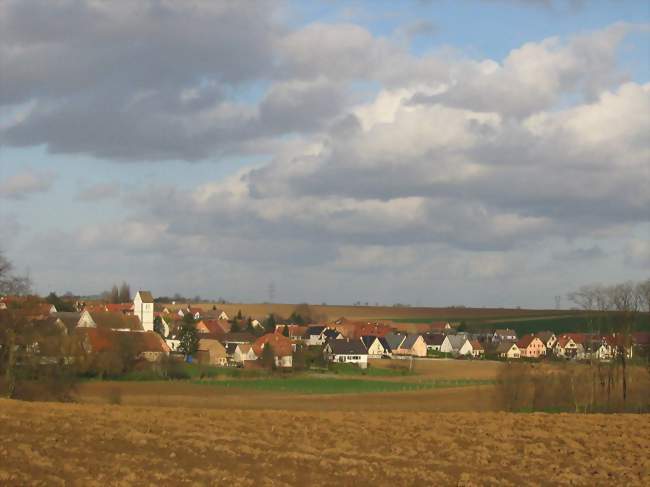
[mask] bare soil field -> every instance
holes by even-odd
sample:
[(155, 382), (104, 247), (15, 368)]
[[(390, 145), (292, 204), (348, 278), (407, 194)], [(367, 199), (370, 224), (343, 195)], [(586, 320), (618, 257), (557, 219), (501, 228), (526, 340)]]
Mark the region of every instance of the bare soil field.
[(618, 485), (650, 485), (650, 422), (647, 417), (635, 415), (567, 415), (487, 413), (437, 413), (357, 411), (223, 410), (42, 403), (0, 400), (0, 485), (72, 485), (95, 486), (116, 485), (231, 485), (236, 486), (375, 485), (490, 485), (497, 486), (544, 485), (603, 486)]

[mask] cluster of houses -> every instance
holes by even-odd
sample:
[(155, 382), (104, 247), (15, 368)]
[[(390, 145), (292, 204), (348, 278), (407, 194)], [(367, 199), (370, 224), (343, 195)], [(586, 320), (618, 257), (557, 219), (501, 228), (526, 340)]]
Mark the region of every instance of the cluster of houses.
[(265, 330), (259, 320), (249, 318), (245, 327), (240, 326), (237, 319), (216, 308), (206, 310), (188, 305), (177, 308), (165, 307), (158, 308), (150, 292), (138, 291), (132, 303), (83, 305), (77, 312), (58, 312), (54, 306), (41, 303), (36, 307), (37, 319), (64, 334), (80, 336), (86, 353), (109, 351), (126, 343), (137, 357), (152, 362), (168, 356), (186, 359), (179, 351), (180, 342), (177, 332), (180, 323), (189, 313), (199, 338), (198, 351), (191, 359), (200, 363), (221, 366), (259, 367), (266, 347), (271, 349), (276, 368), (291, 368), (296, 350), (305, 347), (319, 350), (325, 360), (340, 364), (355, 364), (362, 368), (367, 367), (369, 359), (393, 359), (439, 357), (478, 359), (488, 357), (508, 360), (545, 358), (610, 360), (622, 351), (631, 358), (635, 346), (646, 349), (650, 344), (650, 333), (637, 333), (625, 342), (622, 336), (569, 333), (557, 336), (550, 330), (518, 337), (514, 330), (500, 329), (475, 334), (458, 331), (455, 326), (448, 322), (426, 324), (355, 321), (343, 318), (327, 323), (305, 325), (277, 324), (274, 330)]

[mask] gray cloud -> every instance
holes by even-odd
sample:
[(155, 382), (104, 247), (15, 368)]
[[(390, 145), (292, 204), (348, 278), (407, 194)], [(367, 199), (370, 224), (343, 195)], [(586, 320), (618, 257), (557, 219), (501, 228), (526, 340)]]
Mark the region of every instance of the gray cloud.
[(93, 202), (117, 198), (121, 193), (121, 185), (117, 182), (109, 182), (105, 183), (99, 183), (84, 187), (79, 190), (77, 194), (77, 199), (86, 202)]

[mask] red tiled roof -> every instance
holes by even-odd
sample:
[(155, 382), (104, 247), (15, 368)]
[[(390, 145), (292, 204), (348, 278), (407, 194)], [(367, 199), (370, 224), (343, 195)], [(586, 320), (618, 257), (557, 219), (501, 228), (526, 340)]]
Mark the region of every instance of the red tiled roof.
[(262, 355), (262, 351), (265, 346), (270, 345), (273, 349), (276, 356), (283, 356), (292, 355), (292, 344), (290, 339), (278, 333), (268, 333), (257, 339), (253, 344), (253, 350), (258, 357)]

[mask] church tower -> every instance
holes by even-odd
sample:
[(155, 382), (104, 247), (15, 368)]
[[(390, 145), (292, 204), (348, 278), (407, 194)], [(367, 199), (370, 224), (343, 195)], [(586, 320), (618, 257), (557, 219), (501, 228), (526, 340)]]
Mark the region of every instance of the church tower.
[(153, 331), (154, 327), (153, 321), (154, 319), (153, 315), (154, 311), (154, 301), (151, 292), (139, 290), (134, 298), (134, 315), (139, 318), (143, 328), (146, 331)]

